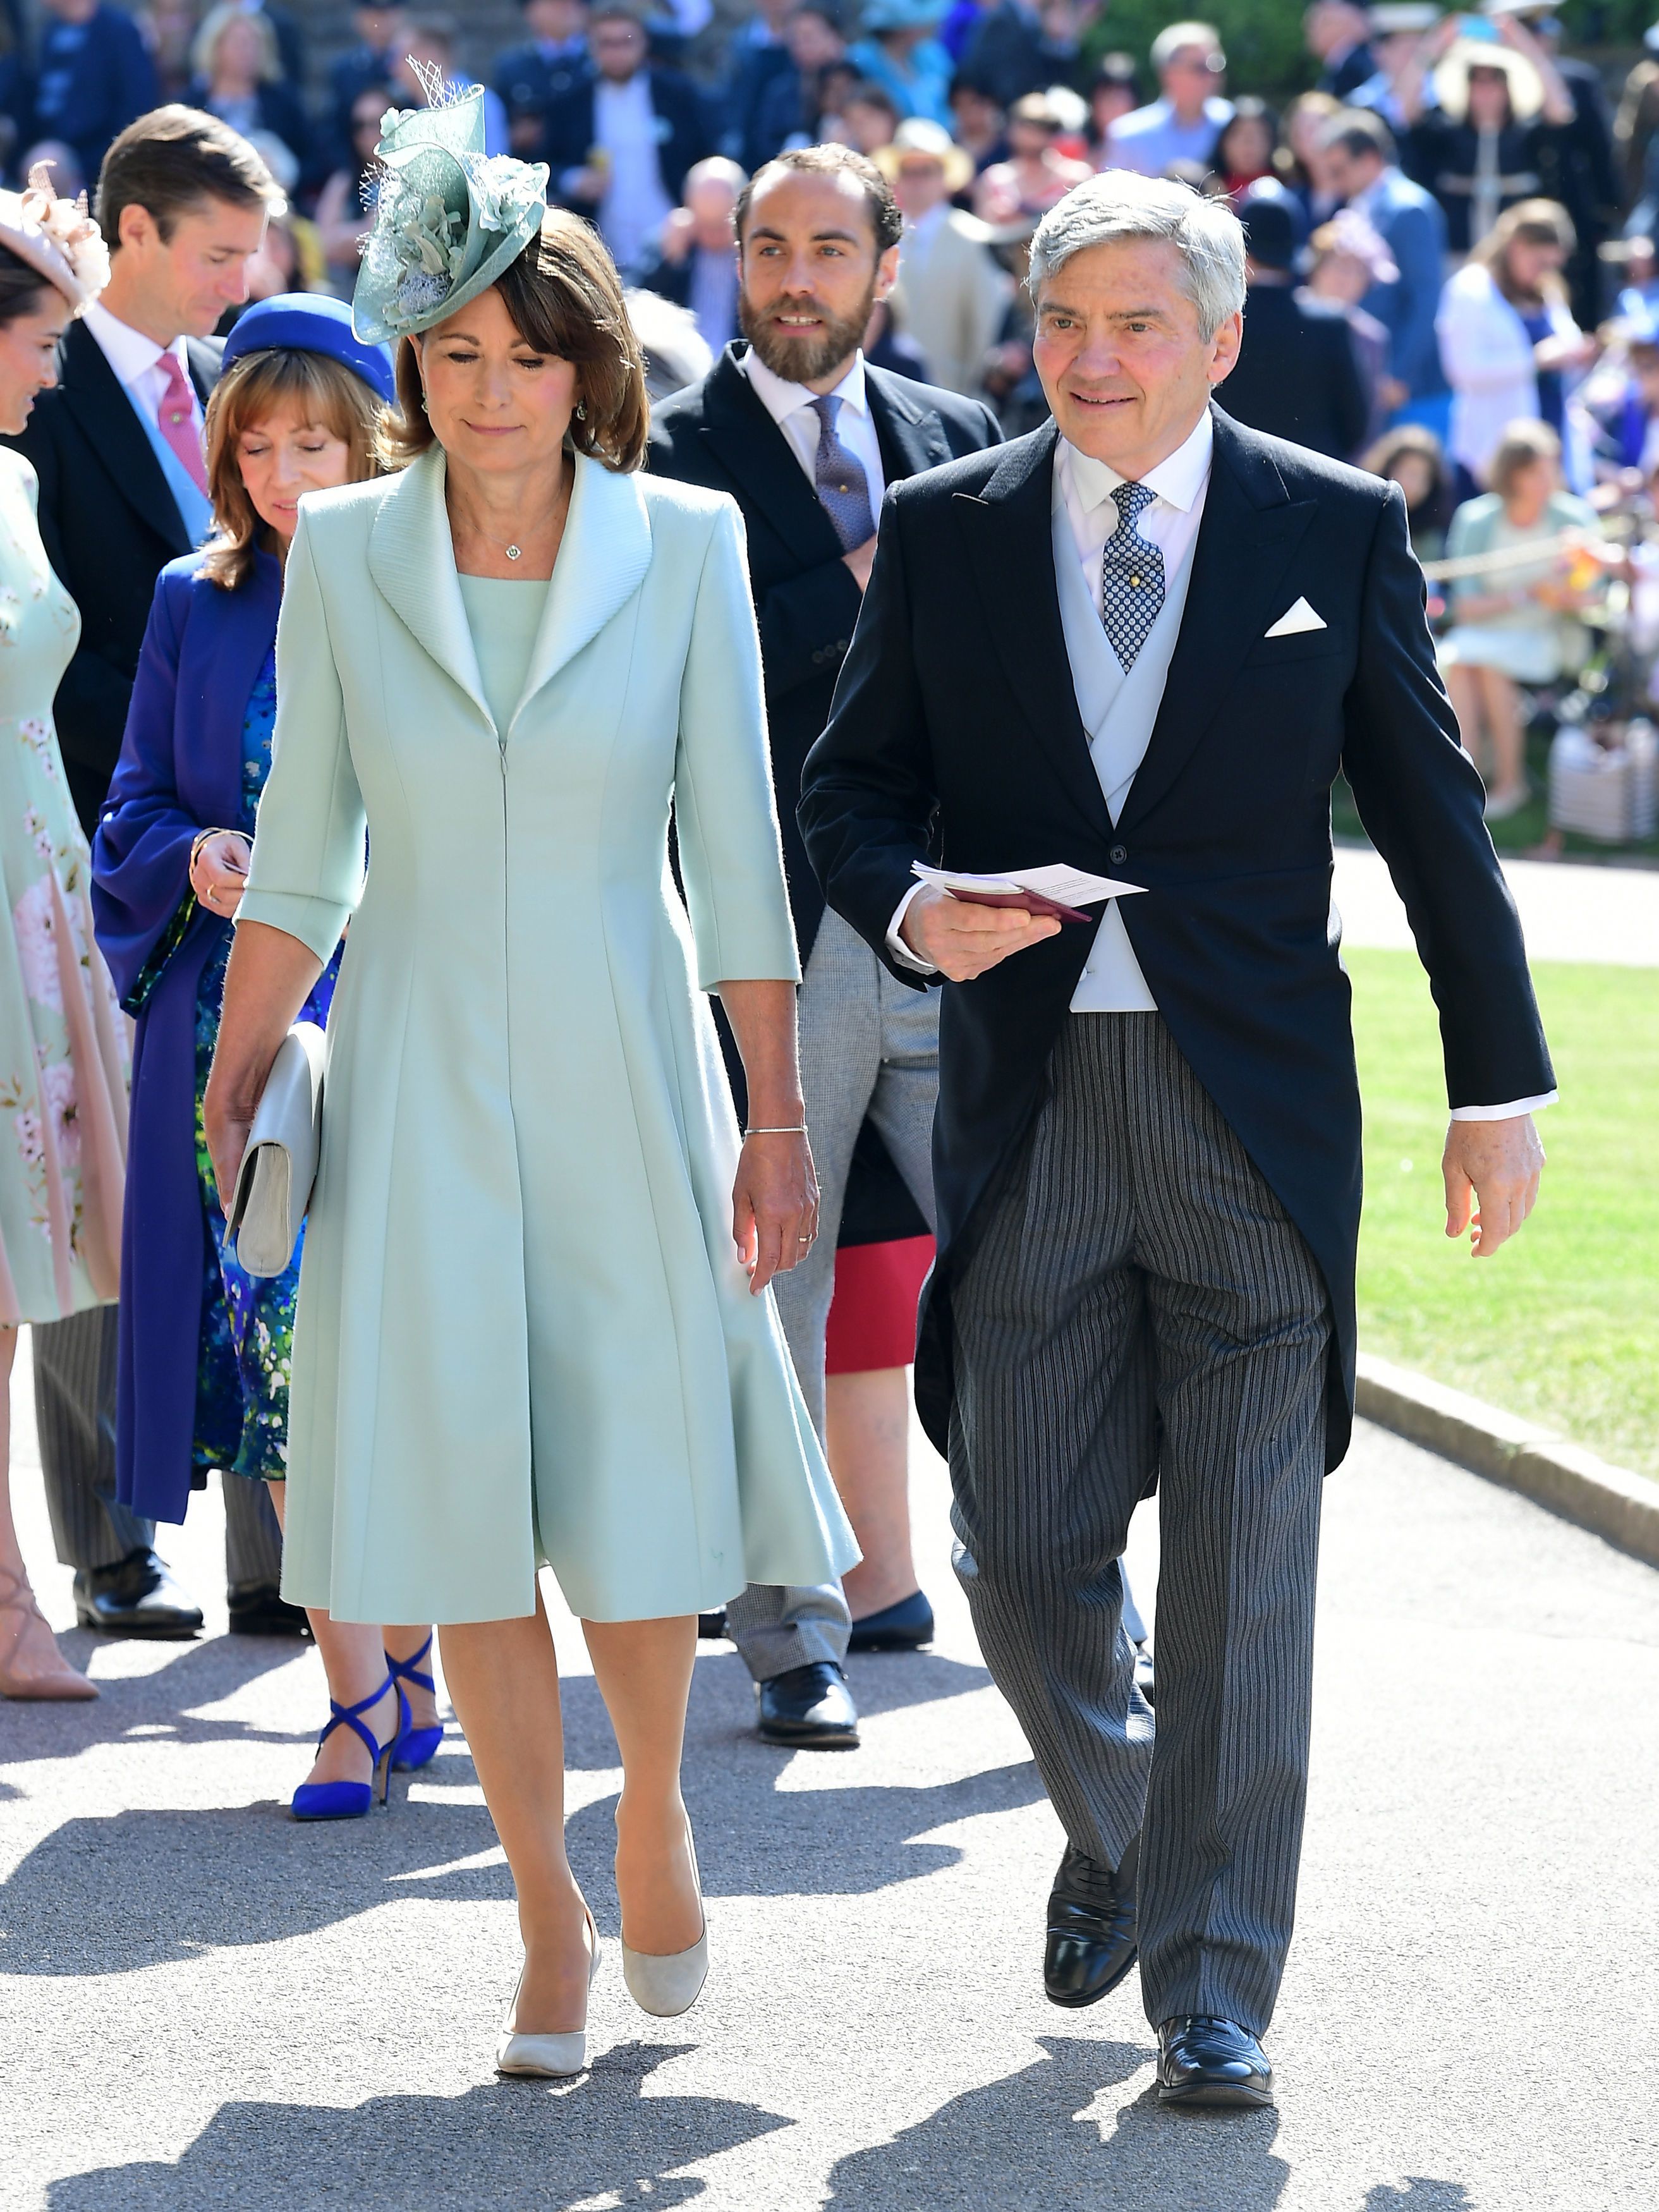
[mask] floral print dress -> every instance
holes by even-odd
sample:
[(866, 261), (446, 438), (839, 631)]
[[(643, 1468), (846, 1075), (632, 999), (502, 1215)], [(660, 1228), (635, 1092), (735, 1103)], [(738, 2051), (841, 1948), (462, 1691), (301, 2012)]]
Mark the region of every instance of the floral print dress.
[[(204, 1099), (218, 1030), (232, 933), (228, 931), (200, 977), (196, 1006), (196, 1147), (204, 1220), (207, 1278), (204, 1288), (196, 1407), (195, 1462), (257, 1480), (282, 1480), (286, 1472), (289, 1382), (303, 1230), (288, 1269), (276, 1278), (247, 1275), (226, 1249), (227, 1222), (221, 1208), (204, 1129)], [(259, 798), (270, 770), (276, 709), (275, 646), (273, 642), (251, 692), (244, 721), (241, 801), (235, 828), (252, 839)], [(325, 1027), (338, 971), (341, 950), (337, 946), (298, 1018)]]
[(52, 716), (52, 698), (80, 638), (80, 612), (50, 568), (36, 523), (37, 477), (20, 455), (0, 449), (0, 867), (6, 915), (0, 921), (0, 1325), (51, 1322), (118, 1297), (127, 1109), (127, 1034), (92, 929), (89, 853), (65, 783)]

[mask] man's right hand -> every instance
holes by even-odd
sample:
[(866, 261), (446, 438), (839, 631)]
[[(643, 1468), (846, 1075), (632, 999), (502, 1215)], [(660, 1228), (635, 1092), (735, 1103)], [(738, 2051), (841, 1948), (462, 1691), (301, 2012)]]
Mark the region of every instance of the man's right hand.
[(1035, 915), (1022, 908), (995, 908), (957, 899), (930, 885), (921, 889), (908, 906), (899, 933), (913, 951), (952, 981), (971, 981), (1012, 955), (1059, 933), (1060, 923), (1052, 916)]
[(842, 562), (849, 569), (861, 593), (867, 588), (878, 542), (873, 533), (864, 543), (842, 555)]

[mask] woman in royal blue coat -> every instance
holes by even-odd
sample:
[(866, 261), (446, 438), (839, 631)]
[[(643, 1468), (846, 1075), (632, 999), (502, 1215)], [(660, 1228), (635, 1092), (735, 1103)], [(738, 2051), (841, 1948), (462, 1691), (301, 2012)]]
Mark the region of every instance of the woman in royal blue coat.
[[(119, 762), (94, 846), (93, 900), (99, 941), (137, 1030), (123, 1245), (117, 1450), (119, 1495), (144, 1515), (177, 1522), (210, 1468), (270, 1483), (280, 1517), (286, 1456), (288, 1375), (300, 1252), (279, 1278), (249, 1278), (229, 1253), (202, 1129), (201, 1103), (216, 1035), (226, 964), (275, 723), (275, 642), (285, 558), (303, 494), (368, 477), (380, 409), (392, 390), (385, 353), (356, 340), (343, 305), (309, 295), (285, 295), (251, 308), (233, 331), (206, 425), (216, 531), (204, 550), (169, 564), (159, 578)], [(301, 1817), (344, 1817), (368, 1809), (374, 1769), (424, 1763), (439, 1742), (422, 1629), (379, 1631), (311, 1614), (327, 1674), (334, 1716), (294, 1810)], [(325, 1024), (340, 956), (337, 950), (302, 1012)], [(423, 1727), (410, 1726), (404, 1685)]]

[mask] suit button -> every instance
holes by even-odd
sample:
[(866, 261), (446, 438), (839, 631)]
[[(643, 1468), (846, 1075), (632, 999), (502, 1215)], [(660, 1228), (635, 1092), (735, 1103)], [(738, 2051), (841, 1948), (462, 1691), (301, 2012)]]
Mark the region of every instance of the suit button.
[(1120, 843), (1113, 846), (1109, 851), (1109, 857), (1111, 866), (1121, 866), (1127, 863), (1128, 857), (1127, 848)]

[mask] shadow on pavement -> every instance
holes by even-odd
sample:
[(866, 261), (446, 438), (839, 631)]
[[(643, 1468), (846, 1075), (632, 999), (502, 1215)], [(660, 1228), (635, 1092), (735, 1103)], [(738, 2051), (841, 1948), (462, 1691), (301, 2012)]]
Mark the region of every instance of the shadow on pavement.
[[(510, 1900), (511, 1881), (462, 1741), (453, 1736), (438, 1759), (417, 1776), (418, 1798), (396, 1777), (391, 1811), (343, 1823), (296, 1824), (279, 1800), (231, 1808), (139, 1808), (64, 1821), (24, 1857), (0, 1891), (0, 1971), (54, 1977), (130, 1972), (212, 1950), (284, 1941), (349, 1919), (395, 1898)], [(915, 1840), (949, 1823), (1029, 1805), (1042, 1795), (1034, 1765), (1025, 1761), (927, 1787), (777, 1788), (789, 1756), (727, 1726), (726, 1704), (749, 1712), (730, 1679), (694, 1700), (694, 1732), (686, 1759), (686, 1794), (701, 1843), (702, 1873), (710, 1896), (863, 1895), (932, 1873), (962, 1856), (954, 1844)], [(577, 1811), (566, 1831), (572, 1863), (605, 1932), (615, 1930), (613, 1796)], [(563, 1685), (571, 1766), (588, 1771), (616, 1765), (609, 1723), (592, 1679), (577, 1676)], [(940, 1660), (925, 1664), (933, 1697), (977, 1670)], [(813, 1782), (856, 1774), (855, 1754), (820, 1755)], [(246, 1732), (184, 1720), (178, 1726), (226, 1739)], [(172, 1680), (188, 1662), (181, 1660), (149, 1681)], [(303, 1779), (305, 1752), (296, 1747), (293, 1781)], [(136, 1893), (147, 1899), (143, 1914), (131, 1909)]]
[[(96, 1701), (51, 1702), (8, 1701), (7, 1760), (22, 1761), (72, 1758), (140, 1728), (166, 1730), (171, 1741), (193, 1744), (231, 1741), (300, 1742), (316, 1732), (269, 1731), (240, 1722), (194, 1717), (193, 1709), (218, 1703), (313, 1650), (298, 1638), (223, 1636), (191, 1642), (150, 1644), (144, 1656), (159, 1657), (162, 1662), (144, 1673), (96, 1678), (100, 1694)], [(95, 1652), (107, 1647), (108, 1638), (77, 1631), (56, 1638), (64, 1656), (83, 1672)], [(326, 1715), (326, 1693), (319, 1662), (315, 1662), (319, 1729)]]
[(1473, 2212), (1472, 2203), (1465, 2186), (1459, 2183), (1420, 2176), (1409, 2178), (1401, 2187), (1379, 2183), (1367, 2193), (1362, 2212)]
[(611, 2051), (572, 2086), (500, 2081), (455, 2098), (386, 2097), (349, 2109), (256, 2103), (226, 2104), (177, 2164), (154, 2162), (103, 2168), (58, 2180), (46, 2193), (49, 2212), (220, 2212), (227, 2204), (384, 2205), (403, 2211), (443, 2203), (559, 2208), (598, 2202), (674, 2207), (704, 2194), (704, 2182), (679, 2170), (793, 2124), (754, 2105), (702, 2097), (647, 2096), (641, 2091), (650, 2072), (685, 2047), (630, 2045)]
[(900, 2208), (995, 2207), (995, 2212), (1056, 2212), (1056, 2208), (1085, 2207), (1097, 2212), (1271, 2212), (1284, 2187), (1289, 2167), (1271, 2152), (1278, 2122), (1274, 2112), (1178, 2115), (1158, 2109), (1151, 2089), (1117, 2112), (1115, 2128), (1091, 2109), (1102, 2094), (1143, 2069), (1153, 2055), (1148, 2047), (1056, 2036), (1038, 2038), (1048, 2056), (1012, 2075), (958, 2097), (893, 2140), (842, 2159), (832, 2171), (825, 2212), (900, 2212)]

